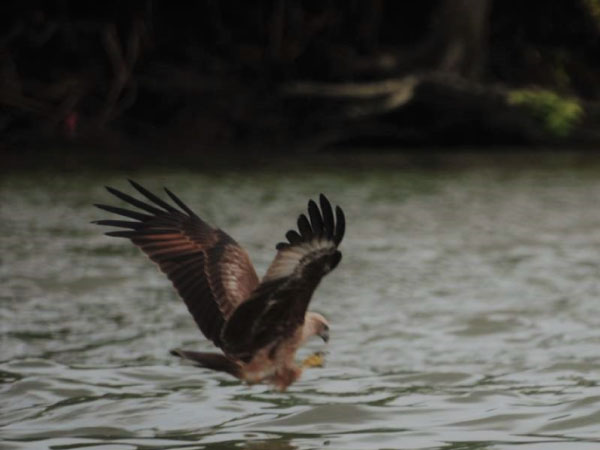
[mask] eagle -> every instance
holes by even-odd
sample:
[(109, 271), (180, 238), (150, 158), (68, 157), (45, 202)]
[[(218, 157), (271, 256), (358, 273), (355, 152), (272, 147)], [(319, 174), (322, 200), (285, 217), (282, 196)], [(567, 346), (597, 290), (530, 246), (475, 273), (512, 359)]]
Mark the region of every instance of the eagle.
[(285, 235), (286, 241), (277, 243), (275, 256), (263, 277), (259, 279), (246, 251), (227, 233), (208, 224), (168, 189), (164, 188), (172, 203), (162, 199), (130, 179), (130, 184), (146, 200), (141, 200), (111, 187), (105, 187), (113, 195), (138, 210), (103, 204), (94, 204), (100, 209), (122, 216), (129, 220), (99, 220), (92, 223), (118, 228), (104, 233), (109, 236), (129, 239), (149, 257), (171, 281), (204, 336), (221, 349), (222, 353), (173, 349), (170, 353), (194, 362), (199, 366), (227, 373), (250, 384), (266, 383), (282, 391), (299, 378), (304, 365), (296, 363), (296, 352), (311, 336), (320, 336), (326, 343), (329, 338), (329, 324), (321, 314), (307, 310), (313, 294), (323, 277), (338, 265), (342, 255), (338, 248), (345, 232), (345, 215), (338, 205), (334, 210), (325, 195), (319, 194), (319, 205), (313, 200), (308, 201), (308, 215), (300, 214), (297, 220), (297, 230), (291, 229)]

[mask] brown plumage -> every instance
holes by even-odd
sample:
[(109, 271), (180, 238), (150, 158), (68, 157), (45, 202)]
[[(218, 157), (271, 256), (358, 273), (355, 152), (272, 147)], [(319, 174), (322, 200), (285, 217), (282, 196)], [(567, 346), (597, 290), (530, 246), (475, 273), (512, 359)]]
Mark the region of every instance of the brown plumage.
[(341, 208), (336, 207), (335, 214), (327, 198), (321, 194), (319, 199), (320, 207), (311, 199), (308, 204), (308, 216), (301, 214), (297, 220), (298, 231), (291, 230), (286, 233), (287, 242), (277, 243), (277, 253), (263, 279), (259, 279), (245, 250), (226, 233), (207, 224), (176, 196), (165, 188), (167, 194), (177, 207), (156, 196), (138, 184), (130, 180), (131, 185), (149, 202), (139, 200), (118, 190), (107, 187), (110, 193), (142, 211), (136, 211), (98, 203), (96, 207), (134, 220), (101, 220), (93, 223), (121, 228), (106, 235), (128, 238), (156, 263), (172, 282), (203, 334), (223, 350), (223, 354), (172, 350), (175, 355), (192, 360), (204, 367), (228, 373), (250, 383), (267, 382), (283, 390), (300, 376), (301, 368), (295, 362), (296, 351), (311, 336), (318, 335), (327, 341), (329, 328), (324, 316), (306, 310), (313, 293), (323, 276), (335, 268), (341, 259), (341, 252), (337, 249), (345, 233), (345, 219)]

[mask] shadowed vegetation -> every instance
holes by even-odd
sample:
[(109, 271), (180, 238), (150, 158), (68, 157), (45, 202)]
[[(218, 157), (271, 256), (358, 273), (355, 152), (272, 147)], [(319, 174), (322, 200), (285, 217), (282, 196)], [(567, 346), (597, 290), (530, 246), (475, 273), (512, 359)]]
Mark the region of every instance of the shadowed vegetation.
[(264, 0), (255, 2), (206, 0), (184, 5), (161, 0), (113, 1), (85, 5), (74, 1), (7, 1), (0, 8), (0, 142), (20, 151), (14, 158), (23, 158), (22, 147), (37, 147), (36, 157), (52, 143), (60, 148), (70, 141), (87, 149), (120, 148), (145, 156), (165, 146), (181, 154), (204, 155), (213, 148), (246, 149), (311, 148), (334, 144), (390, 144), (397, 146), (532, 144), (583, 145), (597, 147), (600, 110), (600, 69), (597, 57), (600, 52), (599, 2), (595, 0), (507, 1), (479, 0), (433, 0), (422, 2), (367, 1), (335, 2)]

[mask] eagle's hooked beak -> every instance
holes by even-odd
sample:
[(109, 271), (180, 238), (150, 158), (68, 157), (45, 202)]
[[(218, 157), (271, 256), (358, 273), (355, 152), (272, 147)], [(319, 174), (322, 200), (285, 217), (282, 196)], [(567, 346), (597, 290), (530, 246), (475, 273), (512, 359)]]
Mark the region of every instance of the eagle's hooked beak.
[(326, 326), (321, 329), (321, 330), (318, 334), (318, 336), (322, 338), (325, 343), (327, 343), (328, 342), (330, 337), (329, 332), (329, 327)]

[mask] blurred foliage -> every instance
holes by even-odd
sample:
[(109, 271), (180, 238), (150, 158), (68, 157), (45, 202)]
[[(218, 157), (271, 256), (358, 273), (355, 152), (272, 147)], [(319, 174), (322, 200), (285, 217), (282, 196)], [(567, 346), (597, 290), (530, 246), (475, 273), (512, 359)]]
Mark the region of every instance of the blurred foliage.
[[(53, 138), (60, 142), (134, 142), (185, 147), (279, 143), (294, 143), (306, 135), (312, 140), (315, 133), (338, 134), (337, 126), (357, 110), (364, 111), (364, 126), (371, 129), (388, 97), (354, 95), (331, 97), (328, 104), (320, 94), (289, 97), (287, 87), (300, 83), (349, 85), (358, 93), (357, 85), (441, 74), (447, 89), (429, 91), (419, 100), (424, 114), (401, 113), (402, 105), (397, 103), (393, 132), (407, 140), (431, 143), (432, 129), (448, 129), (455, 142), (467, 142), (473, 134), (468, 108), (486, 108), (495, 86), (538, 86), (549, 91), (567, 92), (580, 99), (582, 108), (600, 102), (600, 0), (430, 0), (422, 2), (401, 2), (389, 0), (318, 1), (314, 0), (201, 0), (187, 3), (150, 0), (83, 2), (72, 0), (5, 0), (0, 3), (0, 144), (37, 141), (44, 145)], [(517, 97), (515, 101), (526, 102), (556, 135), (568, 135), (581, 112), (571, 111), (551, 96), (533, 99)], [(511, 125), (497, 132), (492, 139), (518, 135), (510, 130), (519, 120), (494, 120), (491, 106), (479, 120)], [(456, 126), (455, 117), (469, 117), (466, 127)], [(342, 130), (354, 133), (357, 123)], [(482, 87), (489, 95), (474, 96)], [(447, 144), (447, 135), (433, 143)], [(488, 123), (480, 127), (490, 136)], [(455, 97), (447, 94), (456, 84)], [(595, 120), (595, 114), (586, 114), (586, 119)]]
[(514, 90), (509, 93), (508, 100), (509, 104), (521, 106), (527, 110), (538, 120), (542, 122), (546, 131), (551, 134), (558, 137), (565, 137), (569, 135), (573, 128), (581, 118), (583, 114), (583, 109), (576, 98), (562, 97), (554, 92), (546, 90), (533, 90), (523, 89), (521, 90)]
[(600, 28), (600, 0), (583, 0), (583, 2), (590, 14), (595, 20), (598, 27), (599, 25)]

